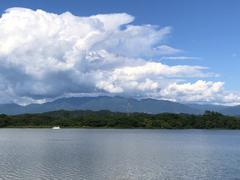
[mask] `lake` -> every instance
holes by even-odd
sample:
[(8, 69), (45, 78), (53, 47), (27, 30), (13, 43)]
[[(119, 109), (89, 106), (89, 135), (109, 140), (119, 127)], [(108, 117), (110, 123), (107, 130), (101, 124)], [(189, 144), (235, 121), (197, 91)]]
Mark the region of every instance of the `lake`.
[(44, 129), (0, 129), (0, 179), (22, 179), (26, 180), (31, 179), (61, 179), (68, 180), (72, 179), (81, 180), (133, 180), (186, 179), (209, 179), (214, 180), (225, 179), (240, 179), (240, 131), (234, 130), (154, 130), (132, 129), (62, 129), (58, 130)]

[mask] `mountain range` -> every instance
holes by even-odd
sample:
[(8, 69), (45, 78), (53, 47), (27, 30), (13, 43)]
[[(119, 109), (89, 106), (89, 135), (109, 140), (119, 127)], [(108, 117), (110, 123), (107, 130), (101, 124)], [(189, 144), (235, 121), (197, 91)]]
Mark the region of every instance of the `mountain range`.
[(176, 113), (201, 114), (208, 110), (217, 112), (228, 115), (240, 116), (240, 106), (228, 106), (205, 104), (207, 105), (197, 104), (186, 104), (169, 101), (164, 100), (148, 99), (137, 99), (121, 97), (100, 96), (98, 97), (76, 97), (64, 98), (58, 99), (54, 101), (41, 104), (31, 104), (26, 106), (22, 106), (17, 104), (0, 104), (0, 113), (5, 114), (12, 115), (28, 113), (39, 113), (52, 111), (59, 110), (91, 110), (95, 111), (100, 110), (109, 110), (115, 112), (143, 112), (151, 114), (164, 113), (162, 112)]

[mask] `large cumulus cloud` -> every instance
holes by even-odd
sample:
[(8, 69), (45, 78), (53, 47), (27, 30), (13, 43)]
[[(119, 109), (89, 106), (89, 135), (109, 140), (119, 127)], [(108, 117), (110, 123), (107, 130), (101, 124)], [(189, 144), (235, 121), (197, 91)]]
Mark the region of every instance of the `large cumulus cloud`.
[[(86, 17), (75, 16), (68, 12), (59, 15), (39, 10), (34, 10), (22, 8), (12, 8), (6, 10), (0, 19), (0, 100), (2, 103), (9, 102), (26, 103), (35, 102), (43, 102), (46, 100), (71, 95), (88, 94), (114, 94), (130, 96), (147, 97), (180, 101), (201, 102), (203, 101), (221, 103), (238, 103), (240, 100), (236, 98), (236, 93), (228, 92), (224, 91), (223, 82), (216, 82), (199, 80), (216, 74), (208, 72), (207, 67), (185, 65), (171, 66), (155, 60), (163, 57), (175, 55), (182, 50), (170, 46), (166, 44), (166, 37), (171, 31), (170, 27), (161, 27), (150, 25), (133, 25), (134, 17), (125, 13), (115, 14), (103, 14)], [(187, 82), (193, 77), (200, 79), (194, 82)]]

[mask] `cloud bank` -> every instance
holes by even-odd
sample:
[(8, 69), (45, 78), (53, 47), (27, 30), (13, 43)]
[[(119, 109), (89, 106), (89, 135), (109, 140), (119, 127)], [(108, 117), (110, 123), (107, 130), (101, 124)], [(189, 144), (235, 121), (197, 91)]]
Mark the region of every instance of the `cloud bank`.
[[(144, 98), (149, 97), (159, 99), (166, 99), (183, 102), (206, 102), (228, 104), (240, 103), (240, 99), (237, 93), (224, 91), (224, 82), (207, 81), (203, 78), (216, 76), (216, 74), (208, 72), (208, 68), (199, 66), (181, 65), (170, 66), (159, 61), (163, 56), (166, 59), (187, 59), (183, 56), (177, 56), (182, 50), (169, 46), (166, 42), (166, 38), (171, 32), (171, 27), (160, 27), (152, 25), (133, 25), (134, 17), (126, 13), (112, 14), (102, 14), (85, 17), (75, 16), (68, 12), (59, 15), (46, 12), (42, 10), (34, 10), (23, 8), (11, 8), (6, 10), (0, 19), (0, 103), (13, 102), (20, 103), (43, 102), (46, 100), (71, 95), (88, 94), (106, 94), (128, 96)], [(196, 81), (192, 80), (195, 77)]]

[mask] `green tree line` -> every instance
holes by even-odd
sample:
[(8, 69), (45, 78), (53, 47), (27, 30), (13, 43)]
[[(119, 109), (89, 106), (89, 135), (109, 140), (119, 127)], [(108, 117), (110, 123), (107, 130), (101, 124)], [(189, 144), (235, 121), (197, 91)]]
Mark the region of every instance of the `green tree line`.
[(129, 113), (131, 114), (106, 111), (81, 111), (83, 110), (75, 111), (67, 111), (61, 110), (52, 112), (37, 114), (29, 114), (15, 115), (11, 116), (3, 114), (0, 115), (0, 128), (13, 127), (51, 127), (56, 126), (65, 127), (72, 128), (70, 127), (89, 128), (144, 128), (171, 129), (188, 129), (192, 128), (197, 129), (240, 129), (240, 117), (226, 116), (216, 112), (207, 111), (202, 115), (179, 114), (167, 113), (156, 114), (136, 113)]

